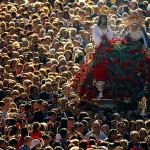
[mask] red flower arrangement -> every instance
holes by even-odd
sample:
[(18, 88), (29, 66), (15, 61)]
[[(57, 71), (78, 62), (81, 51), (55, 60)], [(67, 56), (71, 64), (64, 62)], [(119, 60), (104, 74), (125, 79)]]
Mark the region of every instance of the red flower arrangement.
[[(92, 58), (89, 64), (88, 63), (82, 68), (80, 70), (76, 75), (76, 83), (78, 83), (77, 88), (78, 93), (81, 99), (91, 101), (92, 99), (97, 97), (99, 92), (93, 83), (93, 80), (101, 81), (105, 81), (106, 83), (105, 87), (104, 92), (107, 91), (107, 97), (116, 98), (121, 98), (125, 97), (133, 99), (138, 99), (143, 93), (143, 91), (144, 83), (150, 81), (150, 56), (148, 56), (148, 51), (147, 49), (143, 49), (143, 45), (141, 45), (136, 41), (134, 41), (129, 37), (117, 39), (113, 39), (109, 41), (108, 40), (106, 35), (101, 36), (103, 42), (99, 45), (99, 47), (95, 49), (95, 53)], [(104, 98), (105, 98), (105, 94), (104, 93)], [(140, 85), (143, 84), (142, 86)]]
[[(94, 79), (98, 81), (106, 81), (108, 78), (108, 71), (107, 67), (106, 67), (104, 62), (100, 62), (96, 63), (96, 64), (94, 68)], [(105, 61), (106, 58), (104, 59), (105, 58), (101, 58)]]

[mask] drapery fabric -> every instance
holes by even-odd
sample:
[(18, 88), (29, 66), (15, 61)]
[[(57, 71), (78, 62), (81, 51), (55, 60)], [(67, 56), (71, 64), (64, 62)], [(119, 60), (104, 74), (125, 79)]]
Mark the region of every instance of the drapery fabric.
[(92, 31), (92, 35), (94, 43), (94, 47), (98, 47), (100, 45), (102, 38), (101, 40), (101, 35), (102, 37), (105, 33), (107, 36), (109, 41), (110, 40), (111, 40), (113, 36), (113, 33), (110, 27), (108, 26), (106, 30), (104, 31), (100, 29), (100, 27), (95, 24), (93, 27)]

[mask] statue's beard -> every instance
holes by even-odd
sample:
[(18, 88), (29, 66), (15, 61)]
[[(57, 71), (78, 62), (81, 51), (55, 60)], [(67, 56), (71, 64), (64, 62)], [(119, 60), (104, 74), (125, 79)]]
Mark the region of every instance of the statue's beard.
[(132, 32), (136, 32), (138, 30), (136, 29), (132, 29)]
[(107, 22), (102, 22), (101, 25), (103, 26), (107, 26)]

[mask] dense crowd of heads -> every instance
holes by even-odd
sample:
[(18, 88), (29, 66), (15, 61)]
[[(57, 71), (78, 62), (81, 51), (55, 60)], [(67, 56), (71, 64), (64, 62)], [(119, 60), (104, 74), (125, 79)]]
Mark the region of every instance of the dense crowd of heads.
[(119, 38), (126, 25), (127, 18), (132, 15), (143, 18), (143, 25), (149, 36), (150, 28), (149, 29), (150, 18), (150, 5), (148, 1), (138, 0), (93, 0), (95, 1), (87, 0), (83, 1), (67, 0), (0, 0), (0, 148), (10, 150), (41, 150), (63, 150), (76, 150), (78, 149), (83, 150), (87, 149), (92, 150), (96, 149), (103, 150), (148, 150), (150, 142), (150, 120), (146, 119), (139, 115), (136, 111), (132, 110), (118, 112), (110, 109), (100, 110), (83, 104), (78, 96), (75, 84), (75, 77), (76, 73), (85, 63), (89, 61), (90, 57), (94, 50), (92, 36), (92, 26), (98, 22), (100, 14), (107, 14), (107, 23), (113, 31), (114, 37)]

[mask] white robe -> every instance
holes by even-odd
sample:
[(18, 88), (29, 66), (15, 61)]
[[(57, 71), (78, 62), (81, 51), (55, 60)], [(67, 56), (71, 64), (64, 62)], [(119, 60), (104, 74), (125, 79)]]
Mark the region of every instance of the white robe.
[(107, 27), (106, 32), (104, 32), (95, 24), (92, 29), (92, 35), (94, 43), (94, 47), (98, 47), (100, 45), (101, 41), (101, 35), (102, 37), (105, 33), (107, 36), (109, 41), (110, 40), (113, 38), (113, 33), (110, 27)]
[(147, 47), (148, 47), (144, 34), (140, 29), (139, 27), (137, 30), (138, 31), (132, 32), (132, 30), (130, 27), (129, 30), (125, 32), (122, 36), (123, 37), (127, 36), (128, 34), (133, 40), (137, 40), (136, 41), (140, 39), (141, 38), (143, 38), (144, 42), (144, 46)]

